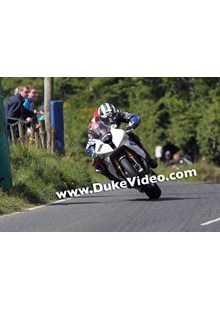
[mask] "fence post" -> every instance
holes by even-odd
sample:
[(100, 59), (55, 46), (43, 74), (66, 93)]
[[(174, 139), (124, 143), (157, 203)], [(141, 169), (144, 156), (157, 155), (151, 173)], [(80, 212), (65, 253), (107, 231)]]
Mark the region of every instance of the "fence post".
[(45, 126), (45, 122), (44, 120), (40, 120), (39, 122), (40, 126), (40, 135), (42, 147), (44, 150), (46, 147), (46, 137)]
[(35, 130), (34, 134), (35, 144), (36, 148), (40, 148), (40, 141), (39, 132), (39, 128), (38, 128), (36, 129)]
[(24, 124), (22, 123), (18, 123), (18, 127), (20, 140), (20, 143), (23, 144), (25, 143), (25, 137), (24, 128)]
[(37, 129), (36, 126), (38, 124), (37, 117), (35, 116), (33, 116), (32, 119), (30, 126), (29, 133), (26, 133), (27, 141), (30, 144), (35, 144), (39, 143), (35, 141), (37, 140), (35, 140), (37, 135), (36, 134)]
[(1, 84), (1, 80), (0, 82), (0, 159), (1, 157), (0, 164), (0, 188), (2, 188), (6, 190), (10, 189), (12, 186), (12, 178), (10, 162), (9, 149), (8, 141), (7, 124), (5, 116), (5, 112), (3, 102), (2, 91)]
[(17, 140), (16, 133), (16, 127), (11, 125), (10, 128), (11, 136), (12, 140), (12, 144), (15, 144)]

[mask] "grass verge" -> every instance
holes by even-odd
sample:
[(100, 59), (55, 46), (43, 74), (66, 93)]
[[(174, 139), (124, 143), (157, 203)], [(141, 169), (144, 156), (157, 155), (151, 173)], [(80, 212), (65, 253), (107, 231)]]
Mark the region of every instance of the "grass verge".
[(7, 192), (0, 190), (0, 215), (22, 210), (35, 205), (44, 204), (52, 201), (57, 200), (56, 191), (62, 191), (68, 189), (73, 189), (78, 187), (82, 187), (90, 185), (92, 181), (88, 169), (83, 160), (71, 158), (59, 157), (49, 154), (43, 150), (37, 149), (33, 146), (27, 146), (17, 145), (10, 148), (11, 164), (13, 179), (13, 188)]

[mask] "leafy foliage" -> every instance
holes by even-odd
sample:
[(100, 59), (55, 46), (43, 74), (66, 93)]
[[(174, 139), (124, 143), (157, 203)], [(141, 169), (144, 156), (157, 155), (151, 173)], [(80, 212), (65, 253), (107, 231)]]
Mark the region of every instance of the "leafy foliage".
[[(74, 78), (54, 78), (54, 99), (64, 99), (65, 127), (65, 135), (67, 150), (68, 154), (81, 157), (85, 155), (85, 146), (87, 138), (87, 126), (96, 108), (103, 102), (111, 102), (121, 109), (140, 114), (142, 121), (141, 125), (136, 129), (136, 133), (138, 134), (148, 150), (153, 153), (156, 145), (175, 145), (183, 155), (187, 155), (193, 160), (198, 160), (201, 158), (205, 158), (210, 161), (220, 164), (220, 78), (201, 78), (185, 77), (169, 78), (165, 77), (157, 78), (142, 78), (138, 77), (126, 78), (119, 77)], [(17, 85), (21, 83), (36, 84), (39, 86), (41, 93), (39, 105), (43, 102), (43, 78), (2, 78), (2, 83), (4, 96), (9, 96)]]

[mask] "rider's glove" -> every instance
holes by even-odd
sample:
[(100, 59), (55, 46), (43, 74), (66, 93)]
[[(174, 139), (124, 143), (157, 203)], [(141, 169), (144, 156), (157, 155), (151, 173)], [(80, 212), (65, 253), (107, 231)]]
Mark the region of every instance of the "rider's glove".
[(126, 127), (124, 129), (126, 133), (130, 133), (131, 132), (137, 127), (135, 123), (132, 121), (130, 121)]
[(124, 130), (127, 134), (128, 133), (132, 132), (134, 128), (131, 126), (129, 125), (125, 127)]

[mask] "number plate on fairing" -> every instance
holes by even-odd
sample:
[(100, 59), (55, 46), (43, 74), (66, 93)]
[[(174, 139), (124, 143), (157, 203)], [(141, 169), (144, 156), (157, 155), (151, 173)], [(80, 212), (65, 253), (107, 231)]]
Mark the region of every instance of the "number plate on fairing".
[(97, 151), (100, 152), (103, 146), (103, 144), (100, 144), (100, 145)]

